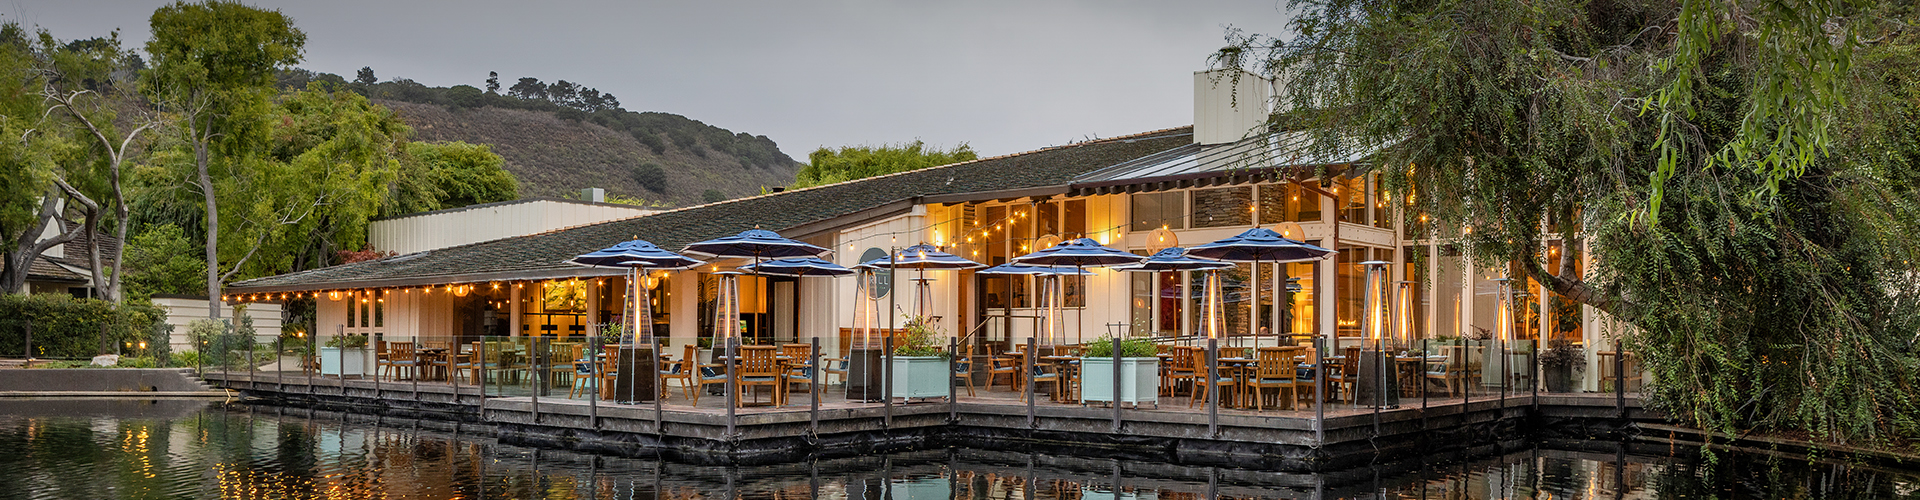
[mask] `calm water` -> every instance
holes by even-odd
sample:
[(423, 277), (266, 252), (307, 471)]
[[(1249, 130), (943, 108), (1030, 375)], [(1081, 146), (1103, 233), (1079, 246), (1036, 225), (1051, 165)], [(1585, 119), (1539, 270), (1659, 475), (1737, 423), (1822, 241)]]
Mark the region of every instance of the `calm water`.
[(1711, 467), (1694, 458), (1533, 449), (1472, 459), (1432, 458), (1330, 474), (1308, 475), (979, 450), (938, 450), (762, 467), (700, 466), (519, 447), (453, 431), (421, 429), (423, 423), (260, 407), (228, 407), (176, 401), (135, 403), (10, 403), (0, 406), (0, 498), (89, 499), (137, 498), (230, 499), (328, 498), (545, 499), (675, 499), (764, 498), (950, 499), (1433, 498), (1920, 498), (1920, 474), (1734, 455)]

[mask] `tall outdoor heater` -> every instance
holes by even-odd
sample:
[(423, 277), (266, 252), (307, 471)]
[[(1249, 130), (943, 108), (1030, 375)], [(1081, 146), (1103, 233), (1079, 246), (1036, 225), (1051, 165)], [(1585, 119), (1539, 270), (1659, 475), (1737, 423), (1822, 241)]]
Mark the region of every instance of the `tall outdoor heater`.
[(652, 351), (654, 336), (650, 306), (646, 296), (646, 287), (641, 284), (645, 269), (682, 269), (698, 265), (702, 262), (660, 248), (648, 241), (632, 240), (601, 250), (577, 256), (567, 262), (571, 264), (593, 267), (623, 268), (631, 271), (628, 278), (627, 311), (632, 326), (623, 329), (614, 363), (616, 370), (610, 393), (615, 401), (626, 403), (652, 401), (655, 396), (655, 356)]
[(1388, 321), (1388, 302), (1387, 271), (1392, 262), (1380, 261), (1368, 261), (1362, 263), (1366, 270), (1366, 282), (1363, 287), (1365, 293), (1361, 318), (1361, 330), (1366, 340), (1358, 366), (1360, 375), (1356, 388), (1356, 403), (1364, 406), (1385, 407), (1397, 407), (1399, 390), (1394, 356), (1386, 342), (1396, 334), (1389, 331), (1394, 322)]

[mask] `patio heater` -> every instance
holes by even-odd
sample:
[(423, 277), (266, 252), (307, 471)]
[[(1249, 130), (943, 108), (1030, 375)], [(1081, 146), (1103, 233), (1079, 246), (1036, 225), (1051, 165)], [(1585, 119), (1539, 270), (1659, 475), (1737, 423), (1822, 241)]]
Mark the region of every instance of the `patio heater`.
[(1501, 389), (1504, 398), (1511, 380), (1511, 374), (1507, 370), (1507, 362), (1509, 358), (1509, 343), (1513, 340), (1514, 301), (1511, 277), (1491, 280), (1498, 283), (1499, 288), (1496, 297), (1496, 327), (1494, 331), (1493, 347), (1487, 351), (1497, 353), (1499, 365), (1493, 365), (1494, 357), (1483, 360), (1486, 365), (1483, 372), (1498, 377), (1495, 382)]
[(1225, 332), (1223, 315), (1224, 301), (1222, 294), (1221, 279), (1217, 270), (1206, 270), (1204, 290), (1205, 302), (1203, 306), (1203, 315), (1204, 327), (1208, 339), (1218, 339)]
[(877, 311), (879, 306), (873, 287), (877, 279), (875, 268), (861, 266), (857, 268), (854, 328), (857, 341), (849, 349), (846, 379), (846, 399), (854, 401), (879, 401), (885, 398), (882, 376), (883, 349), (874, 331), (878, 323)]
[(1393, 321), (1393, 331), (1397, 333), (1394, 339), (1396, 347), (1403, 350), (1412, 348), (1415, 339), (1412, 314), (1412, 301), (1414, 297), (1414, 291), (1413, 286), (1418, 282), (1407, 280), (1393, 282), (1395, 285), (1392, 315)]
[(1356, 403), (1364, 406), (1377, 407), (1398, 407), (1397, 373), (1393, 356), (1386, 342), (1397, 333), (1389, 331), (1393, 324), (1390, 319), (1387, 280), (1387, 274), (1392, 262), (1382, 261), (1367, 261), (1360, 264), (1366, 268), (1366, 277), (1360, 326), (1367, 345), (1361, 352), (1358, 368), (1360, 374), (1356, 390)]

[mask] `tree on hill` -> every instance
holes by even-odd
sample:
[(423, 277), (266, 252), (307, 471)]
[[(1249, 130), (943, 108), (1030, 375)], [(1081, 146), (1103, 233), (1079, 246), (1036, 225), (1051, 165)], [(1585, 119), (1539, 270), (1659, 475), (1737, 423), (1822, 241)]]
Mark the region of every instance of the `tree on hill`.
[(702, 200), (706, 203), (714, 203), (727, 200), (728, 198), (726, 194), (718, 190), (712, 189), (707, 189), (702, 192)]
[(809, 155), (809, 164), (800, 170), (792, 187), (801, 188), (827, 184), (966, 161), (976, 160), (978, 156), (965, 142), (947, 150), (927, 146), (924, 142), (917, 140), (899, 145), (865, 146), (851, 146), (835, 149), (821, 147)]
[(491, 94), (497, 94), (500, 88), (499, 78), (497, 72), (490, 71), (489, 76), (485, 81), (486, 88), (485, 89), (486, 93)]
[[(1620, 338), (1654, 373), (1650, 400), (1669, 414), (1728, 436), (1759, 429), (1810, 433), (1817, 441), (1883, 443), (1920, 437), (1920, 400), (1911, 395), (1920, 370), (1913, 332), (1920, 329), (1920, 287), (1910, 262), (1920, 259), (1920, 217), (1920, 131), (1911, 125), (1920, 114), (1920, 35), (1910, 3), (1729, 1), (1625, 2), (1466, 0), (1439, 2), (1301, 1), (1294, 4), (1290, 38), (1230, 35), (1235, 44), (1215, 55), (1216, 67), (1255, 69), (1283, 83), (1286, 108), (1267, 125), (1312, 134), (1309, 158), (1371, 153), (1395, 199), (1407, 201), (1406, 222), (1430, 217), (1441, 222), (1431, 237), (1455, 240), (1482, 268), (1503, 269), (1557, 297), (1605, 312), (1631, 326)], [(1577, 238), (1595, 242), (1592, 269), (1580, 270)], [(1553, 240), (1568, 242), (1564, 251), (1550, 251)]]
[(633, 170), (633, 177), (636, 183), (646, 189), (655, 193), (666, 193), (668, 186), (666, 176), (661, 166), (655, 163), (647, 162), (636, 166)]
[(375, 75), (375, 72), (369, 67), (363, 67), (357, 71), (354, 83), (362, 85), (372, 85), (378, 83), (378, 79)]

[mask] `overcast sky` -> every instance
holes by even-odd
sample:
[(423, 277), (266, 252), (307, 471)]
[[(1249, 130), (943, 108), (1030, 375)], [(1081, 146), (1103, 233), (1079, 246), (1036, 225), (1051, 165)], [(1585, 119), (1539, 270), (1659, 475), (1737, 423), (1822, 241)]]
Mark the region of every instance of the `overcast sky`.
[[(917, 139), (944, 146), (967, 142), (983, 155), (1005, 154), (1082, 140), (1191, 124), (1192, 71), (1204, 69), (1206, 55), (1223, 45), (1226, 26), (1274, 35), (1285, 26), (1284, 0), (1078, 1), (793, 1), (555, 2), (447, 0), (259, 0), (252, 5), (281, 9), (309, 36), (302, 68), (352, 77), (356, 69), (370, 65), (382, 80), (403, 76), (431, 86), (482, 85), (488, 71), (498, 71), (506, 85), (523, 76), (572, 81), (615, 94), (628, 110), (672, 112), (737, 132), (766, 135), (797, 160), (819, 146), (895, 143)], [(141, 47), (148, 38), (147, 20), (161, 0), (13, 0), (1, 18), (50, 29), (61, 40), (98, 36), (118, 27), (129, 47)]]

